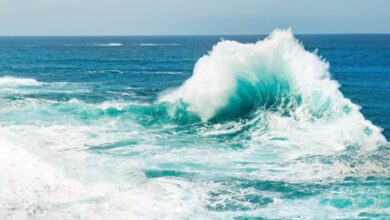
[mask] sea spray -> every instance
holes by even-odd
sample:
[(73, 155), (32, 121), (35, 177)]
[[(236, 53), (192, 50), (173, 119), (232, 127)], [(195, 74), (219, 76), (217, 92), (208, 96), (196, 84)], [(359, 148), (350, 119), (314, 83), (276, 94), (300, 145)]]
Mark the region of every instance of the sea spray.
[(283, 126), (287, 127), (287, 122), (290, 126), (301, 127), (307, 125), (307, 133), (311, 130), (329, 130), (329, 136), (339, 136), (337, 142), (343, 145), (352, 144), (358, 144), (367, 149), (374, 149), (381, 143), (386, 142), (380, 129), (365, 119), (359, 111), (359, 107), (343, 96), (339, 89), (339, 84), (331, 78), (328, 70), (330, 65), (315, 53), (306, 51), (304, 47), (293, 35), (291, 30), (275, 30), (266, 38), (256, 43), (245, 44), (233, 41), (222, 41), (215, 45), (210, 53), (199, 59), (195, 66), (193, 75), (181, 87), (163, 93), (158, 101), (172, 103), (172, 108), (176, 109), (183, 106), (189, 111), (195, 113), (204, 121), (218, 121), (223, 118), (232, 120), (254, 114), (268, 114), (271, 118), (268, 123), (272, 124), (279, 120), (288, 120)]
[[(48, 219), (238, 219), (323, 219), (344, 218), (349, 219), (370, 218), (389, 219), (389, 200), (390, 148), (380, 130), (363, 117), (358, 107), (341, 94), (338, 83), (330, 78), (327, 63), (314, 53), (307, 52), (289, 31), (278, 30), (258, 43), (245, 44), (232, 41), (223, 41), (215, 45), (212, 51), (198, 61), (192, 77), (186, 74), (197, 58), (215, 43), (208, 38), (198, 37), (162, 39), (156, 38), (152, 41), (161, 45), (168, 42), (177, 43), (175, 47), (141, 47), (139, 40), (121, 38), (122, 47), (96, 47), (92, 45), (118, 41), (118, 39), (100, 41), (94, 38), (30, 39), (8, 42), (9, 48), (1, 40), (0, 63), (9, 76), (0, 78), (0, 217), (7, 219), (43, 218)], [(361, 43), (352, 44), (346, 49), (322, 36), (309, 36), (321, 42), (319, 49), (332, 47), (331, 51), (353, 53)], [(354, 100), (368, 91), (345, 94)], [(364, 106), (376, 114), (377, 101)], [(354, 39), (353, 36), (336, 36), (338, 40)], [(21, 56), (15, 61), (15, 53), (25, 54), (27, 50), (29, 56)], [(306, 46), (317, 48), (316, 44), (304, 40)], [(189, 77), (188, 81), (177, 88), (164, 90), (180, 84)], [(341, 83), (357, 82), (347, 77)], [(63, 44), (78, 45), (71, 48), (64, 48)], [(159, 74), (178, 71), (185, 74)], [(372, 38), (365, 36), (371, 48)], [(155, 97), (163, 90), (160, 99)], [(241, 42), (246, 38), (236, 37)]]

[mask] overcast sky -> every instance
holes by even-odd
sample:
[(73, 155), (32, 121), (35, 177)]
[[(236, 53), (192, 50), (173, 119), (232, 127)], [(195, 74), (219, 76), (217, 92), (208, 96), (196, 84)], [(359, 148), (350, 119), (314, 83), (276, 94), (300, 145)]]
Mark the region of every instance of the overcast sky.
[(295, 33), (390, 33), (390, 0), (0, 0), (0, 35), (181, 35), (204, 34), (267, 34), (275, 28), (282, 28), (291, 27)]

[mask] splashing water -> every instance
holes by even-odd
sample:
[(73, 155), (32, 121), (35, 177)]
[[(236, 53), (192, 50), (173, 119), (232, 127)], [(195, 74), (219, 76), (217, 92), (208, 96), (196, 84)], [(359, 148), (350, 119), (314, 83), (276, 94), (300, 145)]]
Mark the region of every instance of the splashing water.
[[(266, 38), (256, 43), (241, 43), (234, 41), (222, 41), (216, 44), (210, 53), (199, 59), (191, 76), (181, 86), (161, 92), (155, 101), (116, 99), (101, 101), (92, 101), (84, 97), (107, 90), (107, 86), (97, 89), (97, 85), (77, 82), (41, 82), (31, 79), (6, 76), (0, 78), (0, 177), (0, 198), (1, 216), (5, 218), (78, 218), (87, 219), (104, 218), (127, 219), (131, 217), (149, 219), (242, 219), (261, 218), (318, 219), (341, 218), (388, 218), (390, 205), (389, 194), (389, 146), (380, 129), (364, 118), (359, 108), (340, 92), (338, 83), (330, 78), (329, 65), (315, 53), (308, 52), (289, 30), (276, 30)], [(126, 88), (126, 96), (135, 96), (139, 91), (135, 88)], [(116, 89), (111, 95), (125, 93)]]

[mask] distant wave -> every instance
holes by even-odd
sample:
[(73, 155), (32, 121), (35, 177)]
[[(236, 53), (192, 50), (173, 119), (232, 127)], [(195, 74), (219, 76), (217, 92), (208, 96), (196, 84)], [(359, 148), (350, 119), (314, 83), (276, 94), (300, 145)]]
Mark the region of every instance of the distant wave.
[(105, 44), (94, 44), (94, 46), (105, 47), (118, 47), (122, 46), (122, 43), (107, 43)]
[(180, 44), (174, 43), (143, 43), (139, 44), (139, 46), (180, 46)]
[(145, 74), (150, 74), (154, 75), (152, 74), (159, 75), (180, 75), (185, 74), (185, 72), (177, 71), (145, 71), (140, 73)]
[(91, 74), (104, 73), (102, 74), (107, 73), (114, 73), (121, 74), (124, 72), (120, 70), (111, 69), (113, 70), (91, 70), (87, 71), (87, 73)]

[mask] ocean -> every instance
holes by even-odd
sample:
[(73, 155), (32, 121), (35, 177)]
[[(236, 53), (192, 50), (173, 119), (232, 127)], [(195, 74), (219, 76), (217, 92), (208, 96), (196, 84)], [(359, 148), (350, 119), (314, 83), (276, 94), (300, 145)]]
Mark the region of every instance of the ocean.
[(0, 37), (0, 219), (294, 219), (390, 219), (390, 211), (390, 114), (390, 35), (381, 34), (317, 35), (293, 35), (290, 30), (276, 30), (267, 36), (156, 36), (58, 37)]

